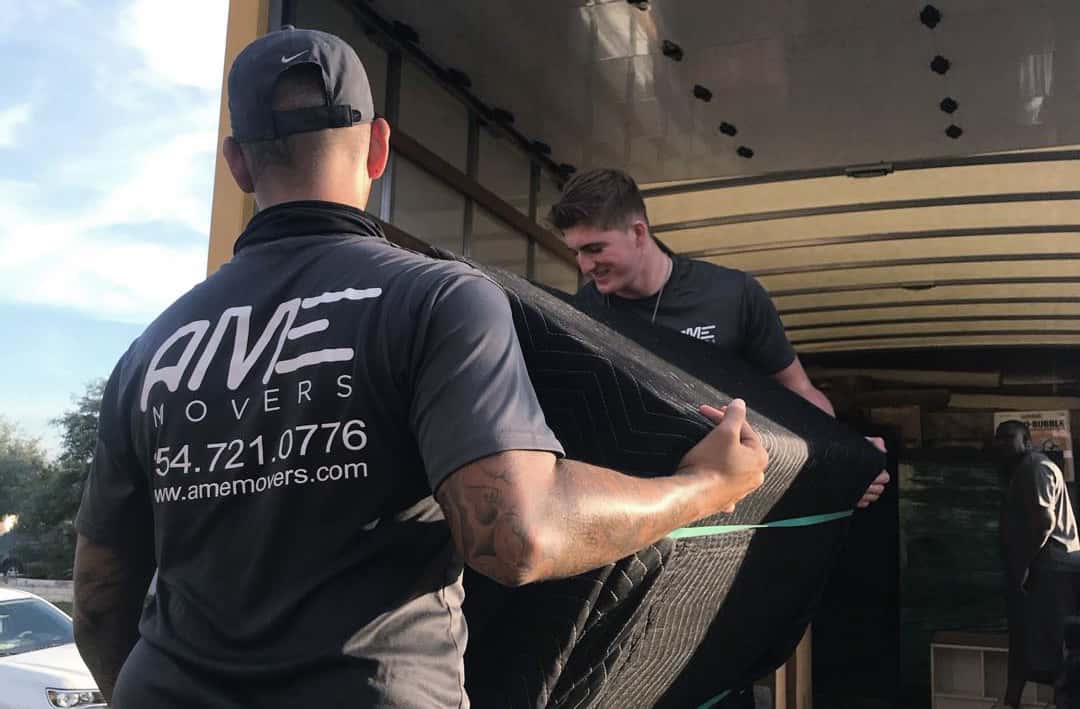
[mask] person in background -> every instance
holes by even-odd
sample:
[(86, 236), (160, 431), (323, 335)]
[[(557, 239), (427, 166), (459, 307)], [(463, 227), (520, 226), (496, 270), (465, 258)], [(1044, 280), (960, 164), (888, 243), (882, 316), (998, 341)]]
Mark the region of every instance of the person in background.
[(1080, 610), (1080, 540), (1074, 511), (1062, 472), (1046, 455), (1033, 449), (1030, 430), (1023, 421), (1009, 420), (1000, 424), (995, 432), (994, 450), (1002, 470), (1005, 487), (1001, 510), (1000, 537), (1005, 569), (1009, 643), (1008, 682), (1003, 704), (1014, 709), (1020, 706), (1021, 695), (1027, 680), (1056, 685), (1056, 706), (1067, 706), (1067, 690), (1063, 684), (1065, 619)]

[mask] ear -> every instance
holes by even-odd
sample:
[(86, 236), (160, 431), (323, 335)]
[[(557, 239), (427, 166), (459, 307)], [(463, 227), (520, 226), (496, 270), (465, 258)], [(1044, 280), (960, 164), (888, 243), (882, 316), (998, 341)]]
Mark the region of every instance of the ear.
[(232, 136), (224, 138), (223, 147), (223, 154), (233, 177), (239, 188), (245, 193), (254, 193), (254, 181), (241, 146)]
[(651, 239), (647, 225), (643, 221), (637, 220), (632, 223), (631, 228), (636, 246), (639, 248), (643, 247), (647, 241)]
[(390, 127), (385, 119), (378, 117), (372, 120), (367, 162), (367, 171), (370, 179), (375, 180), (382, 176), (386, 168), (390, 153)]

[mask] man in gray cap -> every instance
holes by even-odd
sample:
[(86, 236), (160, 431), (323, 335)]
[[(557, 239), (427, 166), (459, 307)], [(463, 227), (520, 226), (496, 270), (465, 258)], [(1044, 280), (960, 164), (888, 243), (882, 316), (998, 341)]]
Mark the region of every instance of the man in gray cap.
[[(396, 247), (383, 238), (378, 223), (361, 210), (388, 160), (389, 126), (373, 114), (369, 82), (354, 51), (334, 35), (288, 28), (256, 40), (237, 57), (228, 79), (233, 136), (223, 146), (231, 173), (261, 208), (237, 240), (233, 260), (170, 306), (133, 344), (116, 367), (104, 391), (96, 452), (79, 513), (74, 612), (78, 647), (114, 708), (310, 707), (336, 705), (406, 708), (465, 707), (462, 561), (506, 585), (569, 576), (612, 562), (701, 517), (728, 509), (761, 483), (767, 456), (737, 400), (724, 411), (701, 407), (718, 426), (687, 454), (673, 475), (643, 479), (561, 458), (562, 448), (546, 425), (522, 359), (506, 298), (496, 285), (463, 263), (434, 260)], [(156, 567), (157, 593), (143, 610), (148, 581)]]

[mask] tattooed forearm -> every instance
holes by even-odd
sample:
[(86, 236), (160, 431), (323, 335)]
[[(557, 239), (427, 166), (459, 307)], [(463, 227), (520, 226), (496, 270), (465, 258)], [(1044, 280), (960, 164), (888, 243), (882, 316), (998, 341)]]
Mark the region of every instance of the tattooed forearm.
[(667, 532), (702, 516), (701, 490), (688, 480), (633, 478), (605, 469), (573, 461), (547, 460), (547, 466), (525, 465), (536, 460), (520, 452), (516, 455), (500, 455), (463, 468), (441, 486), (437, 495), (454, 537), (469, 565), (508, 586), (574, 575), (624, 557), (661, 538)]
[(73, 609), (75, 637), (78, 649), (106, 699), (110, 701), (120, 669), (139, 637), (138, 624), (152, 569), (145, 562), (136, 566), (117, 556), (111, 550), (79, 537), (75, 565)]
[(558, 546), (552, 549), (549, 557), (554, 563), (544, 570), (545, 577), (552, 578), (574, 575), (626, 556), (660, 539), (672, 529), (688, 523), (701, 516), (700, 508), (695, 502), (694, 492), (684, 480), (633, 478), (575, 461), (561, 461), (557, 464), (555, 489), (549, 499), (559, 517), (561, 533), (555, 536)]
[(517, 506), (507, 493), (510, 483), (509, 471), (480, 469), (464, 473), (468, 479), (459, 480), (459, 484), (442, 486), (437, 496), (448, 522), (465, 558), (473, 568), (507, 585), (518, 585), (527, 581), (524, 576), (530, 565), (531, 545)]

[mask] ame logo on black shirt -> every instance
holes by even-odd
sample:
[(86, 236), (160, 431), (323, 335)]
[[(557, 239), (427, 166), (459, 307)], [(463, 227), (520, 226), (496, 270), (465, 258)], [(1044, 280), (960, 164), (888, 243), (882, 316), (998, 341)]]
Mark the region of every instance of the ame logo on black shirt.
[[(352, 347), (327, 347), (309, 351), (287, 359), (280, 359), (286, 342), (329, 331), (332, 323), (326, 318), (295, 324), (299, 312), (342, 300), (365, 300), (379, 297), (382, 293), (380, 288), (358, 289), (349, 288), (342, 291), (328, 292), (314, 297), (294, 298), (279, 304), (270, 320), (256, 341), (249, 346), (250, 323), (253, 306), (239, 306), (227, 308), (221, 313), (205, 347), (190, 373), (186, 388), (193, 392), (199, 390), (232, 322), (236, 323), (225, 384), (233, 392), (242, 385), (264, 352), (275, 341), (275, 348), (262, 377), (262, 383), (267, 385), (273, 374), (287, 374), (303, 368), (325, 363), (350, 361), (356, 356)], [(163, 383), (170, 392), (176, 392), (210, 329), (211, 320), (197, 320), (181, 326), (162, 342), (152, 358), (143, 379), (140, 402), (141, 412), (148, 410), (150, 393), (157, 384)], [(162, 360), (180, 342), (187, 338), (187, 342), (176, 364), (162, 366)]]
[(717, 325), (698, 325), (685, 328), (681, 330), (682, 333), (694, 338), (708, 342), (715, 342), (715, 337), (713, 332)]

